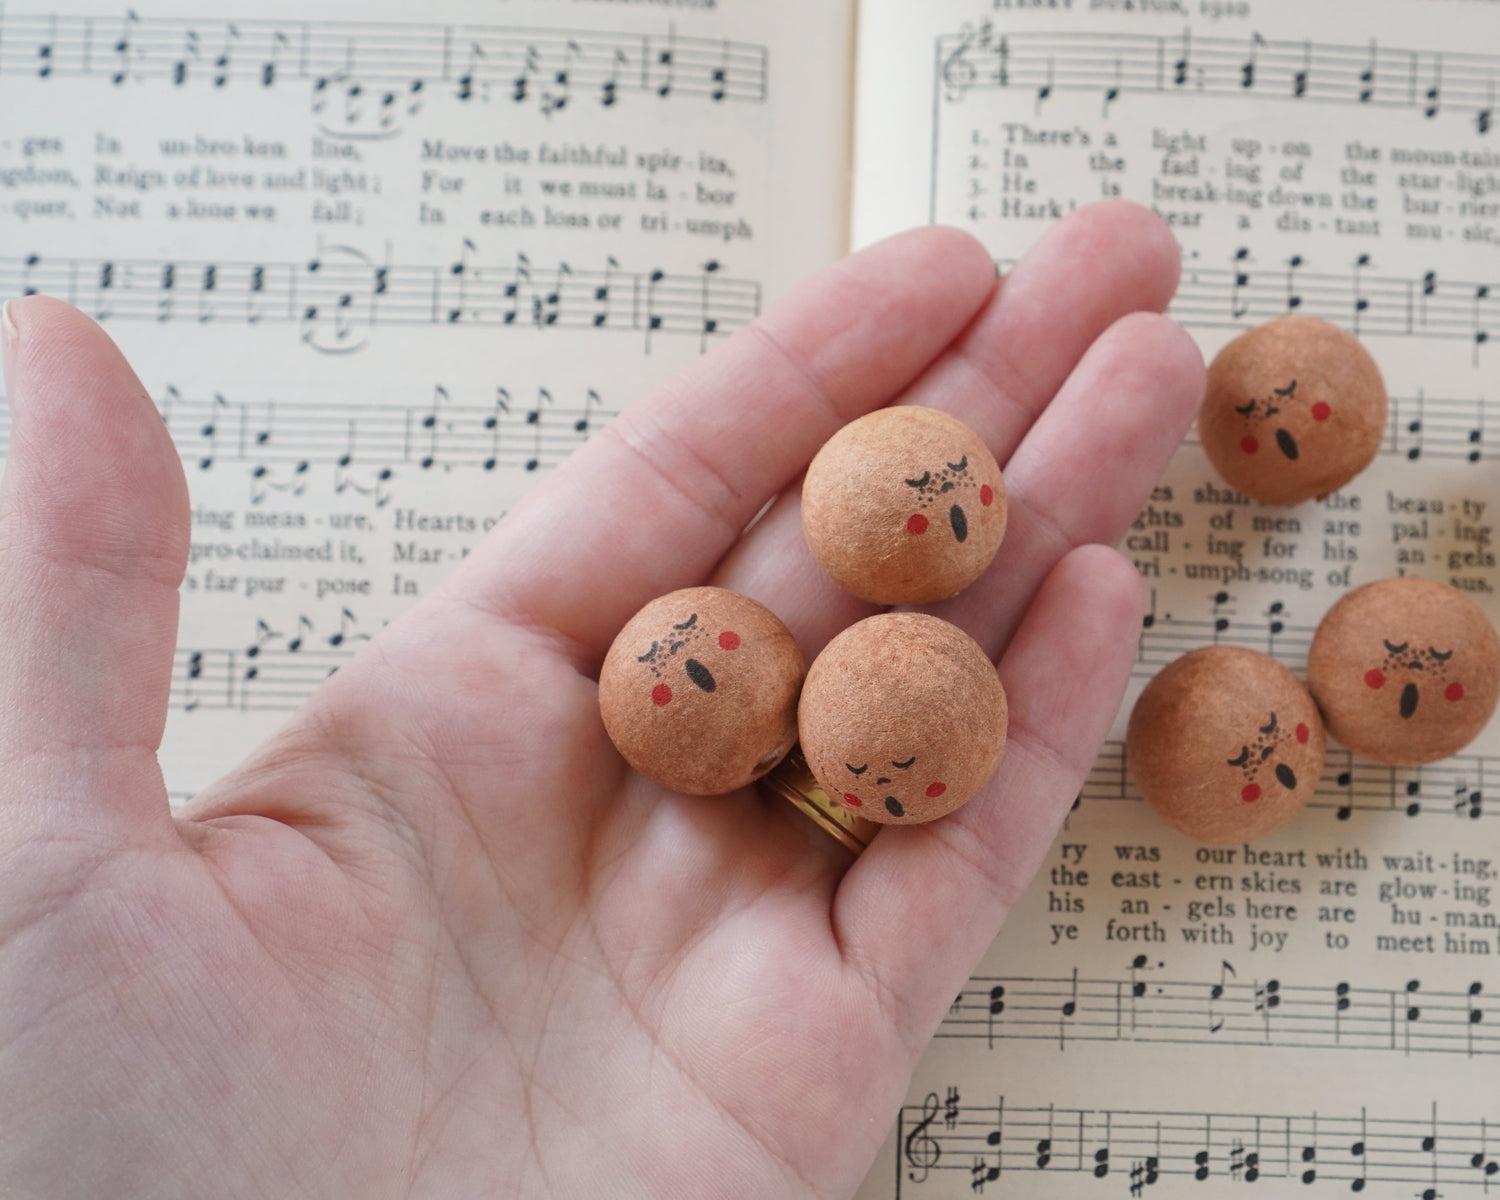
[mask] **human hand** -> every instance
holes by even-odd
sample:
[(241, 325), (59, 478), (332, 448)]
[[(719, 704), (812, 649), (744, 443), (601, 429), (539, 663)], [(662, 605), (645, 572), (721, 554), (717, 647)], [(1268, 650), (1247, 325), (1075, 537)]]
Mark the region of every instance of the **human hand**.
[[(180, 462), (144, 390), (98, 327), (54, 300), (14, 302), (5, 350), (13, 420), (0, 520), (0, 1193), (21, 1197), (477, 1197), (481, 1196), (830, 1197), (851, 1195), (884, 1138), (922, 1048), (1046, 852), (1110, 724), (1136, 651), (1141, 585), (1112, 544), (1147, 497), (1201, 396), (1201, 360), (1185, 334), (1156, 314), (1176, 286), (1176, 245), (1143, 210), (1111, 203), (1071, 215), (1000, 283), (983, 248), (952, 230), (916, 230), (839, 263), (621, 416), (511, 512), (451, 577), (341, 669), (266, 747), (174, 817), (155, 756), (164, 725), (190, 521)], [(871, 608), (835, 589), (810, 560), (799, 531), (795, 483), (815, 450), (842, 422), (891, 401), (927, 404), (959, 414), (986, 439), (1007, 471), (1010, 529), (994, 567), (961, 597), (935, 607), (995, 656), (1010, 700), (1010, 747), (995, 780), (961, 811), (928, 826), (887, 828), (857, 861), (784, 801), (754, 787), (714, 799), (670, 795), (629, 771), (604, 736), (594, 676), (614, 633), (646, 599), (705, 580), (749, 593), (785, 619), (808, 655)]]

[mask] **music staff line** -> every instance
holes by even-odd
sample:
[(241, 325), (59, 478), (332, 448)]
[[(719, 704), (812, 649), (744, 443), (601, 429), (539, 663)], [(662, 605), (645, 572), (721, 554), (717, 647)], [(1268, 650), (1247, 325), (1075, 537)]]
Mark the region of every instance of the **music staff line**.
[(1115, 1181), (1136, 1198), (1166, 1177), (1251, 1183), (1279, 1180), (1306, 1185), (1336, 1185), (1337, 1191), (1361, 1193), (1374, 1184), (1411, 1184), (1420, 1200), (1436, 1200), (1458, 1188), (1488, 1191), (1500, 1171), (1495, 1132), (1486, 1116), (1459, 1120), (1440, 1116), (1435, 1101), (1426, 1116), (1398, 1117), (1373, 1115), (1363, 1106), (1355, 1113), (1276, 1113), (1067, 1108), (1053, 1104), (1022, 1106), (1002, 1094), (991, 1104), (969, 1105), (955, 1085), (929, 1093), (921, 1105), (904, 1105), (898, 1117), (895, 1197), (925, 1194), (927, 1185), (957, 1177), (978, 1194), (1010, 1173), (1064, 1173)]
[(361, 350), (376, 327), (457, 326), (635, 332), (645, 336), (648, 353), (655, 335), (690, 335), (702, 346), (747, 324), (761, 309), (760, 284), (723, 276), (717, 259), (704, 263), (697, 275), (623, 270), (610, 258), (602, 270), (574, 269), (568, 262), (538, 266), (522, 253), (505, 266), (483, 264), (467, 241), (458, 260), (440, 265), (379, 264), (354, 247), (328, 247), (304, 263), (50, 257), (36, 255), (0, 260), (0, 292), (9, 295), (49, 294), (69, 301), (101, 321), (122, 320), (216, 322), (297, 326), (304, 344), (329, 355)]
[[(320, 684), (350, 660), (358, 644), (369, 640), (370, 635), (360, 631), (358, 618), (347, 607), (339, 611), (337, 631), (319, 634), (315, 623), (304, 613), (289, 631), (277, 630), (264, 620), (256, 620), (254, 636), (241, 647), (207, 649), (180, 645), (175, 652), (170, 691), (171, 705), (184, 711), (280, 712), (296, 709)], [(295, 560), (278, 539), (266, 542), (253, 538), (244, 545), (247, 553), (233, 556), (236, 563), (273, 564)], [(316, 552), (316, 545), (293, 548)]]
[(1069, 1042), (1126, 1042), (1247, 1047), (1310, 1048), (1457, 1054), (1472, 1057), (1500, 1054), (1500, 998), (1488, 996), (1478, 980), (1462, 991), (1428, 990), (1416, 979), (1398, 988), (1353, 987), (1345, 981), (1323, 986), (1289, 984), (1276, 979), (1240, 982), (1227, 961), (1217, 981), (1149, 980), (1133, 969), (1128, 977), (1079, 979), (1076, 969), (1071, 977), (1038, 978), (974, 976), (958, 996), (935, 1036), (986, 1044), (989, 1049), (1006, 1040), (1052, 1042), (1064, 1051)]
[(278, 21), (254, 18), (203, 21), (141, 16), (131, 9), (123, 15), (78, 16), (0, 13), (0, 74), (38, 79), (101, 78), (118, 87), (128, 82), (165, 81), (176, 87), (202, 82), (220, 90), (235, 84), (270, 89), (290, 80), (310, 85), (317, 114), (330, 107), (342, 120), (330, 133), (389, 137), (402, 110), (413, 116), (425, 96), (441, 85), (460, 101), (487, 100), (493, 91), (517, 103), (534, 102), (549, 116), (583, 97), (609, 110), (626, 94), (759, 104), (767, 98), (768, 52), (764, 46), (724, 39), (679, 36), (674, 27), (657, 34), (480, 25), (354, 21)]
[[(1365, 760), (1344, 749), (1330, 746), (1324, 768), (1307, 808), (1332, 813), (1337, 821), (1348, 821), (1355, 812), (1401, 814), (1409, 818), (1441, 816), (1470, 821), (1500, 815), (1500, 804), (1485, 799), (1490, 779), (1500, 779), (1500, 760), (1477, 754), (1461, 754), (1423, 766), (1391, 767)], [(1107, 740), (1081, 788), (1079, 800), (1145, 803), (1129, 778), (1124, 742)]]
[(1014, 90), (1033, 93), (1038, 109), (1054, 95), (1064, 92), (1098, 95), (1105, 113), (1123, 96), (1191, 93), (1194, 97), (1249, 98), (1411, 111), (1431, 119), (1448, 110), (1468, 114), (1480, 135), (1493, 128), (1500, 55), (1442, 52), (1382, 45), (1373, 39), (1361, 44), (1266, 38), (1257, 33), (1237, 38), (1198, 36), (1189, 28), (1172, 37), (1137, 34), (1060, 31), (998, 31), (991, 20), (937, 38), (935, 86), (948, 106), (959, 104), (973, 92)]
[[(313, 465), (340, 467), (373, 466), (388, 472), (399, 464), (425, 470), (474, 466), (486, 472), (516, 466), (528, 471), (555, 466), (616, 414), (589, 388), (579, 404), (563, 404), (545, 387), (523, 400), (498, 387), (487, 404), (460, 403), (439, 383), (425, 405), (355, 404), (324, 401), (293, 403), (231, 401), (220, 395), (190, 398), (168, 384), (157, 404), (185, 462), (203, 471), (225, 461), (253, 463), (256, 467), (289, 466), (300, 472)], [(8, 416), (0, 415), (0, 447), (8, 441)]]

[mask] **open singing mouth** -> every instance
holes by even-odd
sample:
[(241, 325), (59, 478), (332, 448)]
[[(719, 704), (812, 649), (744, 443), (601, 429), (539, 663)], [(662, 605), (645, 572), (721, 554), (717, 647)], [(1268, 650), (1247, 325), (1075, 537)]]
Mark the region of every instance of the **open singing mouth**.
[(966, 540), (968, 531), (966, 516), (962, 508), (956, 505), (951, 508), (949, 516), (950, 524), (956, 539), (960, 544)]
[(1290, 461), (1297, 461), (1299, 454), (1297, 443), (1291, 434), (1284, 429), (1277, 429), (1275, 439), (1280, 450)]

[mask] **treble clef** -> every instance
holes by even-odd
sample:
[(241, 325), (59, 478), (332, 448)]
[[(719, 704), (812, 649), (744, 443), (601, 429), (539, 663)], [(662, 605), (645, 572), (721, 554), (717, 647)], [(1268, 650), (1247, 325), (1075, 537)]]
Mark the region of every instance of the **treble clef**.
[(966, 22), (960, 30), (956, 47), (944, 58), (941, 69), (941, 76), (949, 102), (961, 100), (975, 83), (978, 71), (968, 55), (976, 40), (976, 32), (973, 26)]
[(928, 1128), (942, 1111), (938, 1095), (933, 1092), (928, 1094), (923, 1106), (923, 1119), (907, 1136), (904, 1143), (904, 1155), (912, 1170), (909, 1178), (915, 1183), (925, 1182), (933, 1168), (941, 1158), (941, 1147), (938, 1141), (927, 1133)]

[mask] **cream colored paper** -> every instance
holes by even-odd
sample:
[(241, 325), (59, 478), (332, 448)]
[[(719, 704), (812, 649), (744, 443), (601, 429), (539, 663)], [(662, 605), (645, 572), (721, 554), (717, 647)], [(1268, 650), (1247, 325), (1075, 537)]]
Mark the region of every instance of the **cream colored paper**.
[[(1371, 470), (1327, 499), (1280, 511), (1242, 502), (1217, 480), (1191, 438), (1122, 546), (1141, 569), (1151, 600), (1130, 699), (1158, 668), (1192, 647), (1217, 640), (1271, 651), (1301, 675), (1311, 634), (1325, 609), (1348, 588), (1402, 571), (1456, 584), (1496, 618), (1496, 335), (1500, 335), (1500, 148), (1492, 125), (1500, 9), (1456, 0), (1380, 3), (1189, 0), (996, 0), (989, 4), (870, 0), (862, 5), (855, 242), (925, 219), (962, 225), (1008, 261), (1074, 205), (1117, 194), (1151, 205), (1173, 222), (1184, 252), (1183, 282), (1172, 310), (1210, 356), (1240, 329), (1295, 308), (1355, 329), (1381, 365), (1393, 400), (1387, 438)], [(1338, 1195), (1461, 1197), (1500, 1187), (1500, 1092), (1493, 1080), (1500, 1039), (1500, 928), (1494, 891), (1500, 853), (1495, 726), (1457, 758), (1422, 768), (1384, 768), (1333, 749), (1313, 804), (1289, 829), (1249, 846), (1201, 848), (1161, 825), (1136, 795), (1122, 764), (1123, 715), (1045, 867), (943, 1024), (861, 1197)]]
[(159, 403), (185, 459), (194, 507), (193, 540), (164, 760), (175, 797), (192, 794), (256, 743), (373, 633), (448, 571), (525, 488), (649, 387), (754, 317), (778, 294), (841, 251), (846, 241), (850, 6), (738, 0), (664, 4), (508, 0), (504, 3), (201, 3), (6, 7), (0, 14), (0, 88), (10, 132), (0, 141), (0, 288), (59, 294), (105, 320)]

